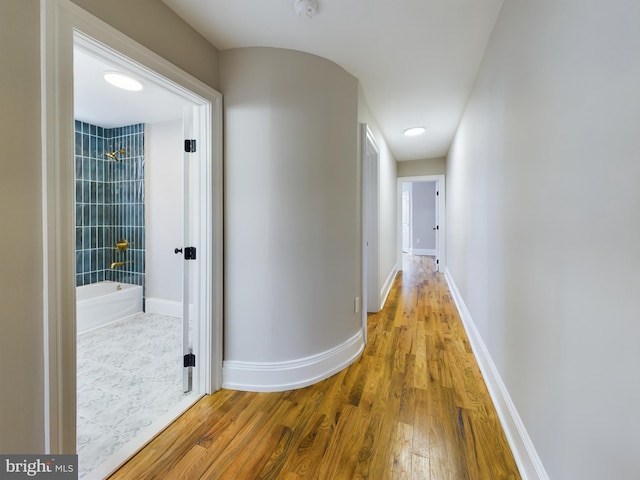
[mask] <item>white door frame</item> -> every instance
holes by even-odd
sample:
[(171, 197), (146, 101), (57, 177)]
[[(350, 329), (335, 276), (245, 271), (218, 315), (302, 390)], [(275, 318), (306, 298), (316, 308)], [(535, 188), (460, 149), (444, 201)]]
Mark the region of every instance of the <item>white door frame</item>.
[(361, 241), (362, 255), (362, 298), (361, 307), (362, 321), (365, 344), (367, 340), (367, 313), (380, 311), (377, 306), (379, 302), (378, 287), (378, 264), (379, 252), (378, 247), (379, 183), (379, 150), (369, 126), (365, 123), (361, 123), (361, 140), (362, 178), (362, 237)]
[[(402, 243), (401, 248), (403, 252), (410, 252), (412, 248), (412, 238), (413, 234), (412, 229), (412, 190), (401, 191), (402, 198), (401, 213), (402, 216), (401, 225), (402, 230), (401, 235)], [(405, 244), (405, 224), (408, 231), (407, 238), (407, 244)], [(408, 221), (404, 221), (406, 217)]]
[(397, 188), (398, 194), (397, 198), (398, 218), (398, 225), (397, 229), (398, 235), (398, 244), (397, 261), (400, 269), (402, 269), (402, 182), (435, 182), (438, 195), (436, 218), (438, 222), (437, 241), (436, 265), (437, 271), (443, 272), (446, 264), (445, 237), (446, 226), (445, 221), (445, 174), (441, 175), (432, 175), (405, 177), (398, 177), (397, 182)]
[(76, 452), (76, 356), (74, 214), (74, 159), (73, 56), (74, 36), (81, 33), (103, 47), (121, 55), (120, 60), (142, 76), (201, 106), (200, 110), (204, 120), (200, 145), (206, 158), (208, 187), (203, 203), (206, 218), (201, 247), (203, 264), (208, 267), (201, 284), (209, 303), (204, 306), (202, 343), (205, 348), (203, 391), (210, 393), (220, 388), (222, 375), (222, 95), (213, 89), (67, 0), (41, 0), (41, 36), (43, 177), (44, 343), (45, 383), (45, 451), (52, 454), (70, 454)]

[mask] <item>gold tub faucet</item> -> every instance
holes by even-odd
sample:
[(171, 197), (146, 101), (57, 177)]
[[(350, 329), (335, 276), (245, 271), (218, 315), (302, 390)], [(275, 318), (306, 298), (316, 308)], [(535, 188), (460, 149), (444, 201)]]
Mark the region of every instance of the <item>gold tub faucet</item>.
[(118, 262), (113, 262), (110, 267), (112, 269), (116, 267), (123, 266), (126, 264), (130, 263), (134, 263), (130, 261), (116, 261)]

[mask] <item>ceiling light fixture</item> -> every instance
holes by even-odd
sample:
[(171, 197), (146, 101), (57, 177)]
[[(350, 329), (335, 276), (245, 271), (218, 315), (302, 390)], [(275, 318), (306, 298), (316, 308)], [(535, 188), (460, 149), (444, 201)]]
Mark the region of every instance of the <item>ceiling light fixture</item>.
[(403, 132), (405, 136), (415, 136), (423, 134), (426, 130), (426, 128), (424, 127), (418, 126), (420, 127), (414, 127), (408, 128)]
[(295, 0), (294, 6), (297, 16), (305, 16), (310, 19), (316, 15), (317, 11), (317, 4), (316, 0)]
[(104, 73), (104, 79), (109, 83), (117, 87), (125, 90), (134, 91), (139, 91), (143, 89), (143, 84), (137, 80), (119, 72), (108, 71)]

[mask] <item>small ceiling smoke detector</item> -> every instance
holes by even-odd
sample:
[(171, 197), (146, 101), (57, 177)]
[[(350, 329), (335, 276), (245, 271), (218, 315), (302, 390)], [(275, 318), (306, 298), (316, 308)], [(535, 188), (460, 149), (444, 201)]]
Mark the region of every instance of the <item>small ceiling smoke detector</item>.
[(317, 11), (317, 2), (314, 0), (295, 0), (294, 6), (297, 16), (304, 16), (310, 19), (316, 15)]

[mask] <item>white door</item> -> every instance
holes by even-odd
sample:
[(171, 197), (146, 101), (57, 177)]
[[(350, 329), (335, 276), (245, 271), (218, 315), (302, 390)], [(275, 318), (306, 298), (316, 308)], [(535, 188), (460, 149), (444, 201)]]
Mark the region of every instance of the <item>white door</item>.
[(402, 252), (408, 253), (411, 246), (411, 230), (410, 226), (411, 206), (411, 193), (407, 190), (403, 190), (402, 193)]
[(434, 202), (435, 208), (435, 224), (433, 228), (435, 235), (435, 241), (436, 263), (436, 271), (440, 271), (439, 265), (440, 261), (439, 259), (440, 253), (439, 247), (440, 235), (439, 228), (440, 230), (439, 223), (439, 182), (436, 182), (435, 187), (435, 198)]
[(364, 213), (363, 217), (364, 225), (363, 231), (365, 239), (363, 248), (364, 256), (363, 264), (365, 275), (363, 280), (366, 291), (366, 311), (373, 313), (380, 311), (379, 302), (378, 275), (379, 271), (378, 260), (379, 253), (378, 240), (379, 184), (378, 174), (379, 152), (372, 134), (365, 125), (363, 129), (364, 145), (364, 178), (363, 201)]

